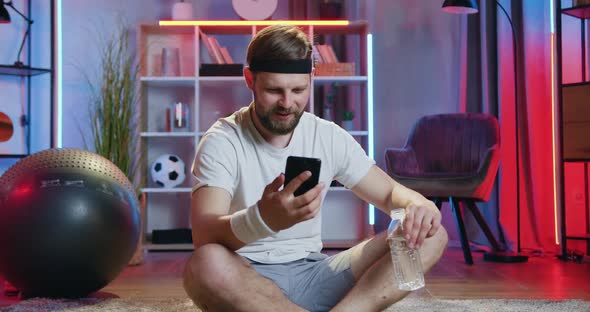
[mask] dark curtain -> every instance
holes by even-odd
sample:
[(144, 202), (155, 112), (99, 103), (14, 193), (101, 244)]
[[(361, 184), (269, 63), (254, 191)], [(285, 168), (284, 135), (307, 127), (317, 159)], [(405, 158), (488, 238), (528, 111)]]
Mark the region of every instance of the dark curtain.
[[(551, 140), (552, 136), (550, 80), (550, 33), (545, 21), (548, 16), (548, 4), (535, 1), (499, 1), (481, 0), (479, 14), (467, 15), (466, 43), (463, 98), (460, 107), (468, 112), (482, 112), (491, 114), (497, 117), (501, 125), (502, 159), (495, 190), (489, 202), (480, 204), (480, 209), (497, 237), (509, 250), (515, 251), (520, 233), (520, 245), (524, 253), (552, 250), (555, 238), (553, 208), (553, 176)], [(469, 235), (474, 243), (488, 245), (486, 238), (479, 230), (472, 217), (468, 213)], [(516, 83), (515, 79), (511, 21), (514, 26), (517, 50)], [(517, 186), (516, 181), (517, 167), (519, 171), (520, 201), (517, 207)], [(519, 158), (517, 163), (516, 154), (516, 124), (518, 131)], [(508, 16), (504, 14), (499, 5), (505, 6)], [(518, 103), (518, 116), (515, 110), (515, 103)], [(517, 216), (520, 211), (520, 222)]]
[[(498, 118), (501, 125), (505, 122), (499, 118), (498, 95), (498, 45), (496, 28), (496, 5), (494, 1), (482, 1), (479, 14), (474, 14), (459, 18), (468, 19), (463, 33), (465, 38), (461, 48), (464, 52), (462, 71), (462, 96), (460, 100), (460, 110), (466, 112), (474, 112), (490, 114)], [(489, 201), (485, 203), (478, 203), (479, 208), (501, 245), (505, 248), (512, 245), (507, 239), (504, 231), (499, 220), (499, 189), (501, 172), (505, 171), (501, 165), (495, 187)], [(468, 235), (475, 244), (490, 246), (488, 242), (471, 214), (464, 210)], [(506, 164), (506, 159), (502, 158), (502, 164)]]

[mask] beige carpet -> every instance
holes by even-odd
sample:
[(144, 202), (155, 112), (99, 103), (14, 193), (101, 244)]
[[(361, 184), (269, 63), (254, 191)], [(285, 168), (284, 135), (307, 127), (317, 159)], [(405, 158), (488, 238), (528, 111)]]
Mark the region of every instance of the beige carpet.
[[(590, 312), (590, 302), (579, 300), (553, 301), (543, 300), (449, 300), (407, 298), (389, 307), (386, 312), (404, 311), (421, 312), (460, 312), (464, 311), (483, 312), (501, 311), (512, 312)], [(0, 311), (13, 312), (55, 312), (59, 311), (92, 312), (104, 311), (111, 312), (122, 312), (135, 311), (139, 312), (166, 311), (176, 311), (180, 312), (189, 311), (198, 311), (188, 299), (168, 299), (162, 300), (152, 299), (148, 300), (114, 299), (93, 299), (67, 300), (52, 300), (35, 298), (23, 301), (13, 306), (0, 308)]]

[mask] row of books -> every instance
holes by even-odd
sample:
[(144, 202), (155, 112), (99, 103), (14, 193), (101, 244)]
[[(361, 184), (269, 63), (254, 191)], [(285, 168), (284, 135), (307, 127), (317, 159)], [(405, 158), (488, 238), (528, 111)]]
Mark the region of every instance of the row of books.
[(204, 43), (212, 61), (215, 64), (234, 64), (234, 60), (229, 53), (227, 48), (220, 45), (218, 41), (215, 37), (211, 35), (207, 35), (200, 30), (200, 35)]
[[(227, 48), (220, 45), (217, 39), (212, 35), (207, 35), (201, 31), (200, 35), (205, 45), (213, 64), (234, 64), (234, 60), (229, 53)], [(328, 44), (319, 44), (313, 46), (312, 55), (315, 63), (339, 63), (339, 61), (332, 46)]]

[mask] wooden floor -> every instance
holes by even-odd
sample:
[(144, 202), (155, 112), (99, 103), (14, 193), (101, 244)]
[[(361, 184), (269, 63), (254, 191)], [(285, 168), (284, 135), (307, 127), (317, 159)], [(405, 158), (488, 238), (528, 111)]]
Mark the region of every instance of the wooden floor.
[[(441, 260), (426, 276), (426, 288), (415, 292), (413, 296), (447, 299), (515, 298), (524, 299), (582, 299), (590, 302), (590, 262), (586, 261), (580, 263), (559, 261), (554, 256), (538, 257), (531, 257), (527, 263), (507, 264), (484, 262), (481, 253), (474, 253), (475, 264), (471, 266), (464, 264), (461, 249), (449, 248)], [(190, 254), (185, 252), (147, 252), (143, 265), (127, 267), (120, 276), (100, 292), (124, 298), (186, 297), (181, 280), (183, 265)], [(0, 306), (8, 306), (19, 301), (14, 297), (0, 296)]]

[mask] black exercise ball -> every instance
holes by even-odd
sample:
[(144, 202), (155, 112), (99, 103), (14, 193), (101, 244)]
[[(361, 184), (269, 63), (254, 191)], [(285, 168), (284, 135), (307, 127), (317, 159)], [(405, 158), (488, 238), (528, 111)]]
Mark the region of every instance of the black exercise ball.
[(22, 159), (7, 170), (0, 178), (0, 274), (26, 296), (73, 298), (85, 296), (102, 288), (119, 275), (133, 255), (140, 235), (140, 220), (139, 205), (133, 187), (123, 172), (109, 160), (97, 154), (77, 149), (48, 149)]

